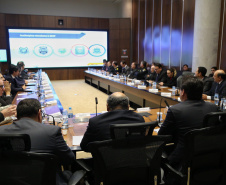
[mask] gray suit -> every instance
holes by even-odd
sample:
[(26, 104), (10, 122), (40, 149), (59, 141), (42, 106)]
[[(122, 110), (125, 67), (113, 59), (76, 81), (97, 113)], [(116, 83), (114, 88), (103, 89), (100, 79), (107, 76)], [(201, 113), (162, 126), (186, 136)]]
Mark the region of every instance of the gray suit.
[(2, 134), (11, 133), (9, 134), (18, 133), (29, 134), (31, 141), (31, 151), (38, 152), (52, 153), (58, 156), (62, 164), (68, 164), (72, 163), (75, 159), (75, 157), (73, 153), (67, 145), (63, 138), (60, 127), (49, 125), (44, 125), (33, 120), (29, 118), (21, 118), (21, 119), (9, 125), (0, 126), (0, 134)]

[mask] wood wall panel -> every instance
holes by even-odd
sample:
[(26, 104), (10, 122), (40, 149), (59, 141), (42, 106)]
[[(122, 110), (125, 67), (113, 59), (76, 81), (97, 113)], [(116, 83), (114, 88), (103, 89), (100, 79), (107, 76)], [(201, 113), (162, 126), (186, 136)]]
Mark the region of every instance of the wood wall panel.
[(170, 56), (171, 38), (171, 1), (167, 0), (162, 0), (162, 20), (161, 37), (161, 63), (165, 66), (169, 66)]
[(138, 0), (140, 1), (139, 6), (139, 18), (138, 16), (139, 22), (138, 28), (139, 30), (138, 34), (139, 40), (138, 46), (139, 50), (139, 54), (138, 63), (140, 64), (141, 61), (144, 60), (144, 44), (143, 44), (145, 36), (145, 23), (146, 25), (145, 20), (145, 11), (142, 11), (145, 9), (146, 1), (144, 0)]
[(31, 25), (31, 16), (25, 15), (18, 15), (19, 17), (19, 27), (30, 27)]
[(57, 22), (55, 20), (55, 16), (43, 16), (43, 26), (47, 28), (55, 28), (57, 24)]
[(44, 24), (43, 21), (44, 23), (43, 16), (37, 15), (31, 15), (31, 27), (35, 27), (36, 28), (40, 27), (44, 27)]
[(139, 54), (138, 47), (138, 2), (137, 0), (133, 0), (132, 3), (133, 3), (132, 10), (132, 37), (133, 41), (132, 39), (133, 55), (133, 56), (132, 60), (137, 63), (138, 63), (138, 52)]
[(144, 60), (150, 63), (153, 61), (153, 42), (152, 38), (153, 26), (152, 27), (153, 21), (153, 0), (146, 0), (146, 30), (145, 30), (146, 32), (144, 40)]
[(182, 24), (183, 6), (183, 0), (173, 0), (172, 7), (172, 25), (171, 42), (171, 59), (170, 57), (171, 66), (179, 67), (180, 65), (181, 56), (182, 48)]
[(5, 26), (5, 14), (0, 13), (0, 26)]
[(154, 0), (154, 11), (153, 28), (153, 60), (156, 62), (162, 62), (160, 61), (161, 49), (161, 41), (160, 43), (161, 39), (161, 7), (162, 5), (161, 0)]
[(19, 25), (19, 16), (16, 14), (6, 14), (5, 17), (5, 26), (11, 26), (18, 27)]
[(118, 30), (119, 29), (119, 25), (120, 21), (119, 23), (120, 19), (114, 18), (115, 19), (110, 19), (109, 22), (109, 29), (112, 30)]
[(109, 29), (109, 19), (101, 18), (99, 19), (98, 20), (99, 29)]
[[(154, 61), (162, 63), (168, 67), (173, 66), (178, 68), (185, 63), (189, 64), (189, 68), (191, 63), (193, 52), (194, 21), (195, 0), (144, 0), (146, 6), (143, 6), (143, 0), (132, 0), (132, 19), (133, 51), (133, 60), (142, 60), (142, 52), (144, 52), (144, 59), (150, 63)], [(143, 23), (138, 21), (146, 20), (146, 28), (147, 29), (143, 28)], [(143, 36), (142, 33), (143, 31), (147, 32)], [(138, 24), (142, 23), (141, 24), (138, 30)], [(143, 18), (144, 12), (146, 17)], [(143, 41), (143, 47), (141, 41)]]
[(194, 30), (194, 22), (195, 6), (195, 2), (194, 0), (192, 1), (184, 1), (184, 16), (183, 23), (182, 48), (182, 58), (181, 65), (187, 64), (189, 67), (190, 69), (192, 66), (193, 48)]

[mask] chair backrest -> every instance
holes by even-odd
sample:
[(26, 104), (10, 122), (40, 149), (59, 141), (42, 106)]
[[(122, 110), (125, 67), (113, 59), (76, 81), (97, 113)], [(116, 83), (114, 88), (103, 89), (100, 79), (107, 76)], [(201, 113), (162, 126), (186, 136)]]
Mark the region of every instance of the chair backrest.
[(0, 134), (0, 155), (1, 157), (1, 152), (6, 151), (30, 151), (31, 144), (30, 140), (30, 136), (26, 134)]
[(151, 136), (154, 129), (158, 124), (157, 120), (152, 122), (140, 123), (121, 124), (114, 124), (110, 125), (110, 130), (111, 138), (114, 139), (122, 139), (128, 137), (136, 137), (143, 136), (147, 135), (148, 132)]
[(103, 181), (104, 185), (116, 185), (124, 184), (122, 185), (130, 184), (128, 185), (137, 184), (141, 185), (144, 184), (156, 184), (160, 179), (160, 171), (161, 155), (166, 142), (170, 140), (170, 136), (145, 136), (140, 137), (129, 137), (122, 139), (115, 140), (99, 141), (91, 143), (88, 146), (92, 154), (94, 161), (95, 184), (98, 184)]
[(42, 153), (21, 152), (5, 151), (1, 157), (0, 158), (0, 184), (9, 185), (15, 184), (18, 185), (55, 185), (56, 183), (56, 175), (57, 163), (56, 156), (52, 154)]
[(209, 113), (204, 117), (203, 122), (203, 127), (215, 126), (218, 125), (222, 124), (226, 124), (226, 112), (213, 112)]
[(186, 133), (185, 138), (185, 161), (182, 170), (183, 174), (188, 174), (188, 181), (192, 184), (219, 185), (226, 184), (226, 178), (225, 180), (226, 172), (226, 141), (226, 125), (219, 125), (219, 126), (203, 128), (201, 129), (196, 129)]

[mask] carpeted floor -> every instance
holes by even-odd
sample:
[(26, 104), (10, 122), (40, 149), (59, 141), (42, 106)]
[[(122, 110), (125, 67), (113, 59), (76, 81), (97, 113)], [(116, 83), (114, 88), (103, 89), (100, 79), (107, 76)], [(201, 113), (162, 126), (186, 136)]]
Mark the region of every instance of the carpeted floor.
[(60, 101), (64, 109), (69, 109), (67, 108), (72, 107), (73, 111), (74, 114), (79, 113), (95, 113), (96, 111), (95, 97), (99, 98), (98, 99), (98, 103), (97, 110), (99, 112), (106, 111), (106, 101), (108, 97), (108, 95), (89, 85), (85, 83), (83, 78), (83, 80), (71, 80), (51, 81), (51, 82)]

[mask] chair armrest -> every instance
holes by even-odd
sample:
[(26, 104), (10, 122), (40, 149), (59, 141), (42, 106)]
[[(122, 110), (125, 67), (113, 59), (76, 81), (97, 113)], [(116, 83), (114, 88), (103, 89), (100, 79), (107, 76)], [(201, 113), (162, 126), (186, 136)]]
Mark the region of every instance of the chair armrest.
[(75, 185), (79, 183), (82, 178), (86, 175), (86, 171), (82, 170), (80, 170), (75, 172), (74, 172), (70, 178), (68, 184), (69, 185)]
[(77, 159), (76, 162), (79, 166), (81, 166), (84, 170), (88, 172), (92, 171), (92, 166), (91, 166), (85, 161), (90, 160), (92, 160), (92, 158), (89, 158), (85, 159)]

